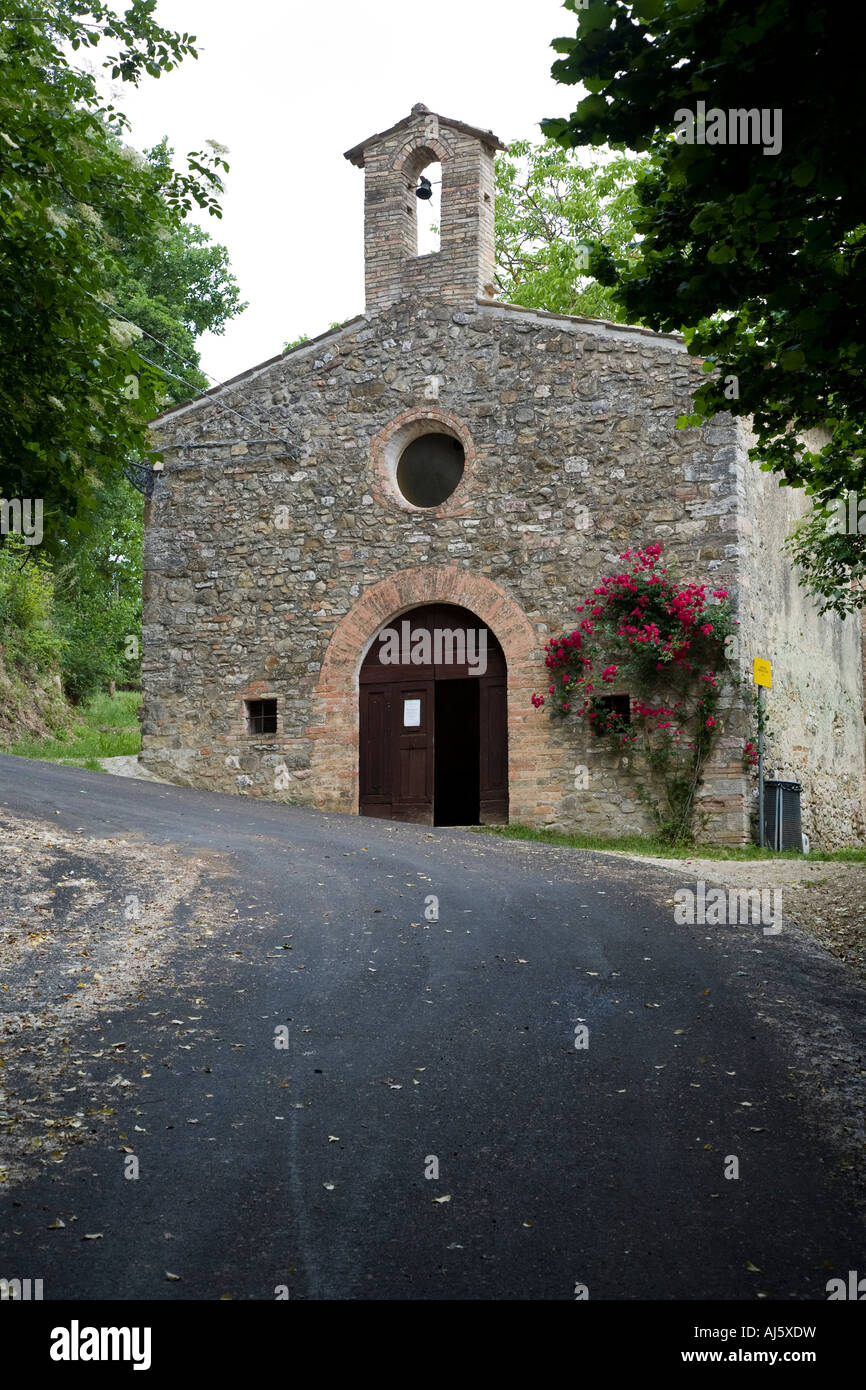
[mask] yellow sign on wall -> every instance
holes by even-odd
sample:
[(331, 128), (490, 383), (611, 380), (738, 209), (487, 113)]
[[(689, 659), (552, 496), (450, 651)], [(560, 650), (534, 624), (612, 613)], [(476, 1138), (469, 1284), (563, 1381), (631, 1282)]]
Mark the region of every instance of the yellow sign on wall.
[(753, 684), (768, 688), (772, 688), (771, 669), (771, 663), (767, 660), (760, 658), (754, 658), (754, 667)]

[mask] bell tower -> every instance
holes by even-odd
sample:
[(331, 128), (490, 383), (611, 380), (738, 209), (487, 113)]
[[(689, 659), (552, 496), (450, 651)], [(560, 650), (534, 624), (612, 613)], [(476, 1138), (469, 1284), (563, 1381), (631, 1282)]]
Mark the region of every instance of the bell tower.
[[(478, 295), (493, 297), (494, 259), (494, 159), (496, 151), (507, 148), (493, 134), (432, 112), (422, 103), (417, 103), (408, 117), (347, 151), (345, 157), (365, 172), (365, 278), (367, 311), (379, 310), (407, 295), (436, 294), (454, 306), (473, 302)], [(442, 170), (440, 251), (417, 256), (417, 187), (421, 171), (438, 160)]]

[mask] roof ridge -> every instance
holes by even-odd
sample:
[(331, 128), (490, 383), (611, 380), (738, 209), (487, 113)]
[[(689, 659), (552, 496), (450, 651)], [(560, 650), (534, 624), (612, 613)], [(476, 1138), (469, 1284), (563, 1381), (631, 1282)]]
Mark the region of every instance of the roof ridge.
[(372, 143), (383, 139), (409, 124), (415, 116), (434, 116), (440, 125), (478, 137), (481, 142), (495, 149), (504, 151), (508, 149), (490, 129), (485, 130), (429, 110), (423, 102), (414, 105), (410, 114), (383, 131), (371, 135), (345, 152), (344, 157), (360, 168), (364, 167), (364, 150)]
[(183, 410), (253, 376), (289, 356), (309, 348), (330, 337), (336, 336), (345, 329), (370, 317), (367, 313), (361, 313), (341, 323), (276, 354), (231, 377), (217, 383), (206, 390), (168, 407), (150, 420), (149, 424), (153, 425), (178, 411)]

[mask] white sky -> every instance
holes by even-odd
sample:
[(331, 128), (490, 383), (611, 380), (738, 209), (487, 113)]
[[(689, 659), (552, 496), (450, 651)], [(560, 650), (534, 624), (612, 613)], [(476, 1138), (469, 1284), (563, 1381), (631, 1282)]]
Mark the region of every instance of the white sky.
[(228, 146), (230, 167), (221, 218), (200, 218), (214, 239), (226, 245), (248, 309), (219, 336), (207, 335), (200, 342), (203, 370), (222, 380), (278, 353), (286, 340), (316, 333), (363, 310), (363, 173), (342, 157), (345, 150), (408, 115), (414, 103), (495, 132), (505, 142), (519, 138), (540, 139), (539, 120), (570, 113), (579, 98), (576, 88), (556, 84), (550, 76), (552, 38), (576, 33), (576, 17), (551, 0), (312, 0), (159, 0), (155, 17), (166, 27), (195, 34), (200, 55), (158, 80), (145, 78), (139, 90), (118, 83), (117, 104), (133, 122), (128, 142), (143, 149), (167, 135), (178, 156), (203, 147), (209, 137)]

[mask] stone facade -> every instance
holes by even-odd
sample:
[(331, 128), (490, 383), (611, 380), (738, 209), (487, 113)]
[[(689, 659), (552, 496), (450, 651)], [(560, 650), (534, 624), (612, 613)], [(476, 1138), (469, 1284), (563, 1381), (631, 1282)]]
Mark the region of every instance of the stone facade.
[[(510, 820), (615, 834), (652, 828), (625, 766), (578, 725), (558, 726), (530, 704), (531, 691), (544, 688), (543, 645), (573, 621), (574, 604), (632, 546), (661, 541), (667, 563), (688, 579), (725, 588), (745, 604), (741, 669), (758, 653), (782, 661), (791, 686), (788, 746), (793, 754), (798, 711), (841, 690), (842, 741), (826, 738), (826, 716), (797, 770), (820, 758), (806, 801), (814, 838), (847, 843), (863, 833), (853, 804), (863, 785), (863, 680), (857, 627), (816, 617), (792, 582), (780, 550), (788, 515), (769, 505), (739, 422), (725, 415), (703, 429), (675, 430), (701, 372), (678, 337), (493, 303), (492, 166), (496, 137), (416, 108), (408, 119), (347, 155), (366, 170), (367, 313), (158, 418), (153, 427), (166, 464), (146, 513), (142, 762), (176, 782), (349, 812), (358, 810), (358, 672), (381, 627), (417, 606), (440, 601), (469, 609), (496, 635), (506, 656)], [(753, 790), (741, 764), (742, 741), (752, 733), (747, 696), (732, 687), (701, 803), (709, 836), (735, 844), (747, 839)], [(398, 461), (412, 440), (433, 433), (460, 441), (466, 461), (460, 484), (441, 505), (419, 508), (406, 499), (397, 480)], [(412, 257), (414, 181), (430, 158), (442, 159), (443, 176), (442, 251), (434, 256)], [(276, 699), (277, 732), (249, 734), (245, 701)], [(575, 787), (575, 766), (589, 768), (588, 789)], [(849, 796), (838, 791), (842, 770), (855, 778)]]
[[(772, 659), (773, 688), (765, 693), (768, 722), (765, 776), (801, 782), (803, 831), (815, 845), (834, 849), (866, 839), (866, 772), (864, 768), (864, 700), (863, 665), (855, 655), (863, 625), (853, 614), (844, 620), (818, 615), (817, 606), (799, 585), (780, 542), (809, 511), (809, 500), (801, 490), (779, 486), (777, 479), (747, 459), (739, 483), (745, 520), (739, 555), (740, 618), (744, 652)], [(747, 428), (743, 428), (743, 449), (747, 450), (756, 442)], [(807, 436), (809, 447), (819, 449), (825, 440)], [(757, 803), (757, 781), (754, 777), (753, 802)]]

